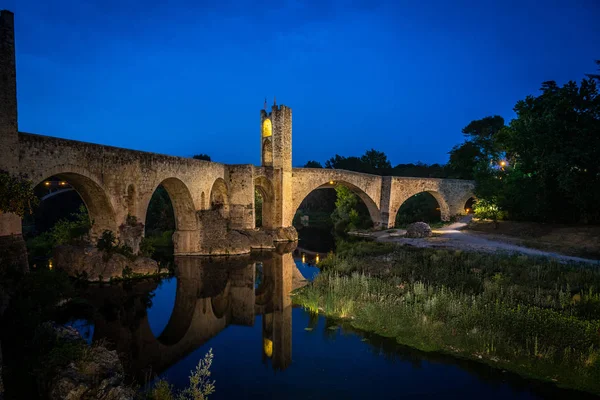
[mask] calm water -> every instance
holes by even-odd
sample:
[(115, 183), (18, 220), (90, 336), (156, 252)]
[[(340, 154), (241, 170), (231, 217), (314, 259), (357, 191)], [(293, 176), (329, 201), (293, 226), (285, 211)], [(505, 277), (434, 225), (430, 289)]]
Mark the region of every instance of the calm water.
[(177, 276), (160, 281), (148, 281), (125, 285), (88, 288), (89, 298), (96, 310), (92, 322), (79, 321), (78, 326), (90, 340), (106, 339), (125, 355), (125, 367), (129, 375), (139, 383), (145, 382), (157, 375), (167, 379), (178, 388), (187, 385), (189, 373), (211, 347), (214, 354), (212, 377), (216, 382), (216, 392), (210, 399), (247, 398), (251, 399), (382, 398), (466, 398), (489, 399), (584, 398), (578, 393), (563, 391), (476, 363), (435, 354), (427, 354), (397, 345), (392, 341), (354, 331), (321, 317), (316, 317), (291, 305), (290, 291), (301, 276), (311, 279), (319, 269), (302, 262), (301, 255), (269, 253), (254, 257), (211, 260), (190, 257), (175, 259), (179, 267)]

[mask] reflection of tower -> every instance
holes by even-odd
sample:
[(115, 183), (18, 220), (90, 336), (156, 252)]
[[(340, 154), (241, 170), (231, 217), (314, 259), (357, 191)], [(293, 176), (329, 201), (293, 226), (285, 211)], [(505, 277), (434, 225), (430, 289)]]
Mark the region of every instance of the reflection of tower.
[(273, 368), (277, 370), (283, 370), (287, 368), (291, 362), (291, 350), (292, 348), (291, 337), (292, 310), (290, 294), (292, 286), (292, 272), (295, 265), (291, 253), (280, 255), (273, 252), (273, 258), (264, 263), (264, 270), (265, 276), (270, 275), (266, 279), (273, 282), (273, 295), (265, 313), (263, 315), (262, 328), (263, 338), (262, 342), (263, 352), (263, 361), (272, 360)]
[(261, 166), (266, 168), (265, 174), (272, 184), (275, 197), (272, 206), (272, 228), (283, 227), (284, 217), (289, 211), (292, 198), (291, 182), (292, 178), (292, 109), (286, 106), (274, 104), (270, 112), (261, 109)]

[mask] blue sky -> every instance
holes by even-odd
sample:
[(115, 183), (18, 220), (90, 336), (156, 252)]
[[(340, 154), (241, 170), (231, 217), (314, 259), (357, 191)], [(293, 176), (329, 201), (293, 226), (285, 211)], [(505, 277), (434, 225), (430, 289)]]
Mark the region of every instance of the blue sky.
[(413, 162), (447, 162), (449, 148), (463, 140), (461, 129), (472, 120), (495, 114), (511, 119), (516, 101), (537, 92), (543, 80), (579, 80), (597, 68), (592, 60), (600, 58), (600, 0), (443, 1), (313, 0), (242, 1), (162, 0), (1, 0), (0, 7), (15, 12), (17, 51), (19, 129), (23, 131), (180, 156), (207, 153), (217, 162), (258, 164), (260, 157), (260, 111), (266, 95), (270, 106), (274, 98), (293, 109), (293, 164), (298, 167), (311, 158), (322, 162), (334, 155), (360, 155), (372, 147), (385, 152), (393, 164)]

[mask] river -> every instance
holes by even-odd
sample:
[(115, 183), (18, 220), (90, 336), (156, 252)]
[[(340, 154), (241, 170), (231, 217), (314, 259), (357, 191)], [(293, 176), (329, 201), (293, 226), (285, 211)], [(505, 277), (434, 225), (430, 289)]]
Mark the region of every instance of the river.
[(246, 398), (250, 399), (385, 398), (466, 398), (507, 399), (585, 398), (581, 393), (557, 389), (553, 385), (525, 379), (513, 374), (478, 363), (435, 353), (425, 353), (399, 345), (391, 340), (360, 332), (320, 316), (312, 315), (300, 308), (292, 306), (290, 291), (304, 279), (311, 280), (317, 272), (313, 253), (284, 251), (260, 254), (250, 257), (221, 258), (183, 257), (175, 259), (179, 268), (175, 277), (88, 288), (86, 296), (95, 309), (93, 318), (73, 322), (89, 342), (105, 339), (122, 354), (127, 375), (139, 385), (161, 376), (178, 388), (186, 387), (190, 372), (211, 348), (214, 355), (211, 378), (215, 380), (216, 390), (211, 399)]

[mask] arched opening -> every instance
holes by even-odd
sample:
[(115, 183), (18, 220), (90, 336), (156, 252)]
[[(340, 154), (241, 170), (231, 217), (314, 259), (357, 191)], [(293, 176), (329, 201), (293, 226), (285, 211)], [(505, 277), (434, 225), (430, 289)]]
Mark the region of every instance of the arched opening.
[(442, 221), (442, 203), (440, 200), (440, 195), (435, 192), (426, 192), (428, 191), (414, 194), (405, 200), (399, 207), (395, 217), (395, 227), (403, 228), (412, 223), (417, 222), (425, 222), (431, 225), (439, 225)]
[(173, 262), (173, 254), (191, 252), (189, 248), (193, 245), (190, 238), (187, 238), (185, 232), (197, 232), (197, 220), (193, 200), (187, 186), (180, 180), (176, 178), (169, 178), (162, 181), (154, 191), (146, 209), (145, 222), (145, 238), (144, 242), (154, 249), (151, 256), (161, 262)]
[(225, 182), (222, 178), (218, 178), (214, 183), (211, 189), (210, 198), (210, 206), (211, 210), (218, 210), (223, 218), (229, 218), (229, 199), (228, 188)]
[(293, 218), (292, 225), (297, 229), (299, 237), (299, 247), (307, 250), (319, 252), (327, 252), (333, 249), (336, 236), (344, 236), (348, 231), (361, 230), (372, 228), (379, 219), (379, 209), (373, 200), (359, 188), (347, 182), (339, 181), (328, 181), (314, 189), (306, 195), (298, 206)]
[(262, 137), (264, 138), (271, 137), (272, 135), (272, 124), (271, 120), (267, 118), (268, 119), (264, 119), (262, 126)]
[(271, 138), (270, 137), (268, 138), (263, 138), (262, 155), (262, 165), (265, 166), (269, 167), (273, 165), (273, 147)]
[(267, 230), (273, 229), (274, 198), (274, 190), (270, 180), (263, 176), (255, 178), (254, 182), (255, 186), (255, 227)]
[(110, 201), (103, 188), (91, 178), (77, 173), (66, 172), (53, 175), (37, 184), (34, 188), (34, 192), (39, 199), (39, 203), (31, 215), (26, 215), (23, 221), (23, 234), (27, 244), (30, 264), (37, 266), (47, 265), (55, 247), (66, 244), (83, 245), (94, 244), (104, 231), (108, 230), (117, 234), (116, 216)]
[(136, 191), (134, 184), (130, 184), (127, 189), (127, 196), (126, 200), (127, 206), (127, 211), (128, 215), (135, 216), (137, 216)]
[(476, 201), (475, 197), (470, 197), (465, 203), (464, 208), (465, 214), (469, 215), (470, 214), (474, 214), (474, 206), (476, 202)]

